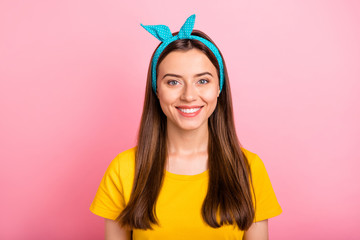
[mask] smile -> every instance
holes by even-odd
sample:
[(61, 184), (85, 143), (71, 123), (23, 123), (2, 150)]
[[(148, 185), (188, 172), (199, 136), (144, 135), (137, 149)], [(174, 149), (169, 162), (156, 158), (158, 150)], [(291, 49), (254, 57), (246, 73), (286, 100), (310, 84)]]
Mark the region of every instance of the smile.
[(178, 108), (179, 110), (185, 113), (193, 113), (198, 111), (199, 110), (201, 109), (199, 108), (186, 109)]
[(191, 118), (196, 116), (200, 113), (203, 106), (199, 107), (197, 106), (195, 107), (196, 106), (189, 108), (184, 108), (176, 107), (176, 108), (178, 111), (182, 116), (187, 118)]

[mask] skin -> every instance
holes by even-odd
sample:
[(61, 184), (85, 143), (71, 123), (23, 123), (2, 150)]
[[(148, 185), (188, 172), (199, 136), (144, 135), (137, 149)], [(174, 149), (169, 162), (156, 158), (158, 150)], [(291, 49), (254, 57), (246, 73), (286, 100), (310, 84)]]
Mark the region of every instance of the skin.
[(130, 236), (130, 231), (123, 228), (116, 222), (110, 219), (105, 219), (105, 240), (130, 240), (131, 234)]
[(265, 220), (253, 223), (248, 230), (244, 232), (244, 236), (243, 239), (246, 240), (267, 240), (269, 239), (268, 232), (268, 219)]
[[(167, 139), (168, 153), (169, 157), (166, 163), (166, 169), (170, 172), (178, 174), (185, 174), (192, 175), (200, 173), (207, 169), (208, 124), (208, 119), (215, 109), (217, 102), (217, 98), (220, 94), (219, 81), (215, 67), (203, 52), (197, 49), (193, 49), (188, 51), (174, 51), (168, 54), (163, 60), (158, 67), (157, 94), (162, 109), (167, 118)], [(182, 116), (176, 106), (191, 106), (196, 105), (203, 106), (198, 115), (190, 118)], [(208, 73), (199, 76), (195, 76), (201, 73)]]
[[(208, 143), (208, 119), (216, 108), (217, 103), (217, 99), (220, 93), (219, 82), (219, 78), (215, 67), (204, 53), (197, 49), (192, 49), (187, 51), (174, 51), (168, 54), (158, 66), (157, 93), (162, 110), (167, 117), (167, 134), (168, 158), (165, 165), (167, 171), (177, 174), (192, 175), (204, 172), (208, 167), (207, 161), (208, 157), (207, 149)], [(249, 240), (268, 240), (268, 221), (264, 220), (253, 224), (244, 234), (244, 239)], [(122, 229), (113, 221), (106, 219), (105, 224), (106, 235), (105, 239), (109, 240), (114, 239), (130, 239), (129, 232)], [(193, 117), (185, 117), (180, 114), (177, 106), (192, 106), (196, 105), (203, 106), (197, 116)]]

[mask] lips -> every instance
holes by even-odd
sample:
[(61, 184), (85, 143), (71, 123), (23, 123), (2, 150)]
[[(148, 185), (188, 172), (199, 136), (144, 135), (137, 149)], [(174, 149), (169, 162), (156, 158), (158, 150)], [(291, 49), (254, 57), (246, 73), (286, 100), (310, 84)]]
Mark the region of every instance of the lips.
[(177, 107), (176, 107), (178, 111), (182, 116), (187, 117), (193, 117), (197, 116), (200, 112), (203, 106), (179, 106)]
[(204, 107), (199, 105), (188, 106), (182, 105), (184, 106), (176, 106), (176, 108), (187, 109), (191, 109)]

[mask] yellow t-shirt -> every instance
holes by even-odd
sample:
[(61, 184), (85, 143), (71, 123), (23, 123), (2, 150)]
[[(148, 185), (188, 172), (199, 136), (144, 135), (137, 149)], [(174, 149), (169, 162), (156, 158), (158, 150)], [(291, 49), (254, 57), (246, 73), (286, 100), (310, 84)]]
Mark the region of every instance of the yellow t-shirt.
[[(156, 205), (156, 212), (160, 226), (153, 225), (154, 230), (147, 230), (133, 229), (133, 239), (138, 240), (187, 239), (185, 240), (197, 239), (219, 240), (222, 239), (242, 239), (244, 232), (236, 228), (232, 225), (225, 225), (219, 228), (212, 228), (203, 221), (201, 214), (201, 207), (207, 192), (208, 174), (208, 170), (196, 175), (181, 175), (172, 173), (165, 171), (164, 181)], [(119, 154), (112, 160), (103, 177), (94, 199), (89, 209), (95, 214), (102, 217), (115, 220), (129, 200), (133, 183), (135, 162), (135, 154), (136, 146)], [(279, 215), (282, 210), (277, 200), (263, 162), (257, 155), (243, 148), (241, 148), (248, 159), (252, 173), (256, 202), (255, 221), (261, 221)]]

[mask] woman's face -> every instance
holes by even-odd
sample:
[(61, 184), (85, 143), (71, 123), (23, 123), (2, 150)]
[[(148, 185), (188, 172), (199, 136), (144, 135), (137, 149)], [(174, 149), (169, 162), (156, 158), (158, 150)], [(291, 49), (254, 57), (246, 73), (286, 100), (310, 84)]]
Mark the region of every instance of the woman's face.
[(167, 117), (168, 128), (171, 127), (179, 128), (183, 130), (193, 130), (201, 128), (207, 128), (208, 119), (215, 109), (217, 102), (217, 98), (220, 94), (219, 81), (216, 68), (204, 53), (197, 49), (193, 49), (186, 51), (174, 51), (168, 54), (163, 60), (158, 67), (157, 88), (157, 95), (159, 99), (162, 110)]

